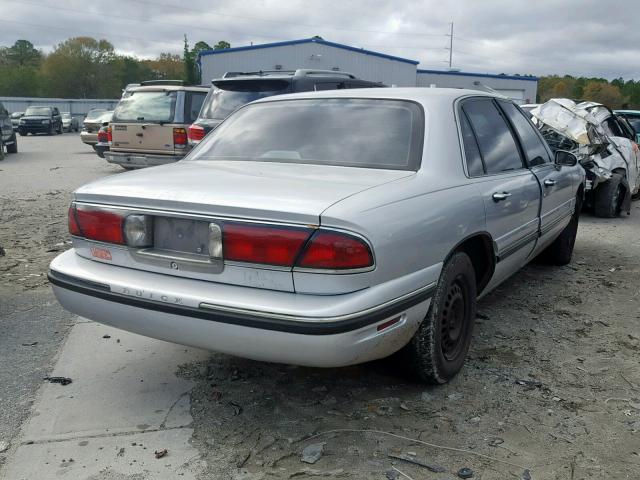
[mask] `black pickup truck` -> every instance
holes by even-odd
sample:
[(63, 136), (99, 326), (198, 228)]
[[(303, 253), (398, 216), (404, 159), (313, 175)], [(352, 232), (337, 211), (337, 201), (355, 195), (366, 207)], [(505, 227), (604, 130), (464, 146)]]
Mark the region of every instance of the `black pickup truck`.
[(63, 128), (62, 117), (57, 107), (41, 106), (29, 106), (26, 110), (24, 115), (20, 120), (18, 126), (18, 132), (22, 137), (30, 133), (45, 133), (49, 135), (56, 133), (63, 133)]

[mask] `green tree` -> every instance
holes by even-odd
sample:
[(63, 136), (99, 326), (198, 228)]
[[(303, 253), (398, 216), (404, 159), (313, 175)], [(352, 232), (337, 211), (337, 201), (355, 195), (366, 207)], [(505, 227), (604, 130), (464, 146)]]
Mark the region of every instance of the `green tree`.
[(584, 100), (587, 100), (601, 103), (613, 109), (620, 108), (628, 101), (622, 94), (620, 90), (617, 86), (611, 84), (598, 81), (591, 81), (585, 86), (583, 96)]
[(43, 88), (45, 95), (67, 98), (111, 98), (120, 96), (122, 86), (120, 81), (118, 59), (112, 44), (105, 40), (99, 40), (89, 37), (75, 37), (67, 40), (56, 46), (51, 54), (47, 56), (42, 66)]
[(17, 40), (13, 46), (3, 48), (0, 54), (0, 64), (4, 64), (16, 66), (32, 66), (36, 67), (40, 65), (43, 56), (41, 52), (35, 48), (33, 44), (27, 40)]
[(159, 57), (153, 60), (146, 60), (142, 62), (148, 67), (151, 74), (151, 78), (156, 79), (182, 79), (184, 72), (184, 62), (180, 55), (168, 53), (161, 53)]
[(231, 46), (229, 42), (222, 40), (215, 44), (213, 48), (215, 50), (219, 50), (231, 48)]

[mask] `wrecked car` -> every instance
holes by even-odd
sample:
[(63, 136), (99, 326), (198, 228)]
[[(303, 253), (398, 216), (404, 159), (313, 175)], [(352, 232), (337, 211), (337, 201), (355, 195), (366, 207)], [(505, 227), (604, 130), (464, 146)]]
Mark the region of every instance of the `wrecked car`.
[(554, 150), (569, 150), (577, 156), (586, 173), (585, 204), (593, 208), (595, 215), (601, 217), (617, 217), (622, 210), (630, 214), (631, 197), (638, 194), (640, 184), (638, 146), (636, 142), (636, 133), (625, 119), (615, 114), (604, 105), (593, 102), (576, 103), (569, 99), (553, 99), (533, 109), (530, 112), (550, 147)]
[(67, 310), (90, 319), (144, 335), (257, 360), (321, 367), (347, 366), (385, 357), (403, 349), (407, 365), (427, 382), (445, 383), (462, 368), (472, 337), (477, 300), (538, 255), (552, 263), (566, 265), (572, 257), (583, 193), (584, 172), (573, 153), (558, 151), (554, 154), (522, 110), (502, 96), (458, 89), (395, 88), (320, 91), (268, 97), (238, 108), (180, 162), (104, 178), (77, 189), (67, 216), (74, 247), (53, 260), (48, 274), (56, 297)]

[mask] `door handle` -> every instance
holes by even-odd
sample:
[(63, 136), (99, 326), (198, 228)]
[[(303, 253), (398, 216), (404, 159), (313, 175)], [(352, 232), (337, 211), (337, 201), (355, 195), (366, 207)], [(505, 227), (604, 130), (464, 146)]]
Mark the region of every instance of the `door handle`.
[(550, 187), (555, 185), (556, 184), (556, 180), (552, 179), (546, 179), (544, 182), (545, 187)]
[(493, 200), (497, 203), (498, 202), (506, 199), (510, 197), (512, 194), (508, 192), (497, 192), (492, 195)]

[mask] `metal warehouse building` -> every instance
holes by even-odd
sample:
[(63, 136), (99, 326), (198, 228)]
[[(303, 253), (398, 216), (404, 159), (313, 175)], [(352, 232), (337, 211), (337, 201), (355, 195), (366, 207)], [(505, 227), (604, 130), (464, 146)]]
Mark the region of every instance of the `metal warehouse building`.
[(382, 82), (389, 86), (447, 87), (481, 89), (484, 84), (521, 103), (531, 103), (536, 102), (537, 78), (530, 76), (516, 76), (461, 72), (457, 71), (419, 70), (417, 61), (328, 41), (315, 37), (305, 39), (216, 50), (209, 50), (201, 52), (198, 57), (202, 83), (207, 85), (212, 79), (221, 77), (227, 72), (238, 71), (242, 72), (307, 69), (349, 72), (364, 80)]
[(518, 76), (487, 74), (456, 71), (443, 71), (418, 69), (416, 86), (421, 87), (429, 87), (434, 84), (437, 87), (447, 87), (477, 89), (481, 88), (475, 82), (493, 89), (504, 95), (513, 99), (519, 104), (536, 103), (537, 85), (538, 78), (533, 76)]
[(417, 66), (419, 62), (327, 41), (317, 38), (306, 39), (217, 50), (202, 51), (199, 56), (202, 84), (208, 84), (212, 79), (222, 77), (224, 73), (232, 71), (287, 70), (305, 69), (346, 71), (362, 79), (381, 82), (387, 85), (406, 86), (415, 86)]

